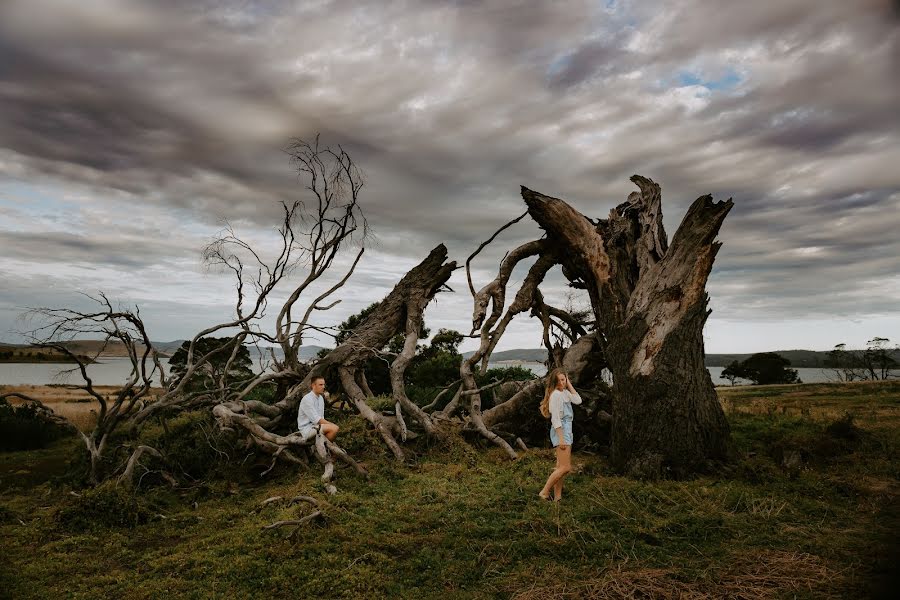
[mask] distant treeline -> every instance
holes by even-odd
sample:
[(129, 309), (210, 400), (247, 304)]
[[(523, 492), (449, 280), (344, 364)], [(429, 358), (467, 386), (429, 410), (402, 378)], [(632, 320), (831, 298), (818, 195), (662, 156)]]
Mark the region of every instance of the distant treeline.
[[(828, 351), (792, 350), (776, 350), (774, 352), (790, 361), (791, 367), (796, 368), (825, 368), (828, 355)], [(535, 349), (517, 349), (494, 352), (491, 357), (492, 362), (511, 360), (534, 362), (544, 362), (548, 356), (545, 349), (537, 348)], [(742, 354), (705, 354), (705, 365), (709, 367), (724, 367), (734, 361), (742, 362), (748, 359), (753, 353), (744, 353)], [(895, 352), (896, 358), (900, 359), (900, 352)], [(463, 353), (463, 356), (470, 356), (471, 352)]]
[[(825, 368), (828, 355), (828, 351), (793, 350), (776, 350), (775, 353), (790, 361), (790, 366), (794, 368)], [(748, 359), (753, 353), (748, 353), (744, 354), (706, 354), (705, 359), (705, 365), (709, 367), (725, 367), (734, 361), (742, 362)]]
[[(0, 363), (26, 363), (43, 362), (62, 363), (75, 362), (70, 357), (62, 353), (48, 349), (22, 348), (0, 347)], [(80, 355), (79, 357), (86, 362), (92, 362), (87, 356)]]

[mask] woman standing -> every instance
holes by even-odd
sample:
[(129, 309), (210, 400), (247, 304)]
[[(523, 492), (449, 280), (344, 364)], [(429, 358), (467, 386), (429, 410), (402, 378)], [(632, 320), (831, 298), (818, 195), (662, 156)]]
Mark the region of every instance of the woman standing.
[(557, 502), (562, 498), (563, 479), (571, 470), (571, 447), (573, 442), (572, 425), (574, 417), (573, 404), (581, 404), (581, 398), (572, 385), (564, 370), (559, 368), (553, 370), (548, 377), (545, 395), (540, 405), (540, 409), (543, 416), (551, 419), (550, 439), (556, 449), (556, 456), (557, 460), (555, 470), (550, 474), (544, 487), (539, 494), (542, 499), (549, 500), (551, 488), (554, 493), (554, 498)]

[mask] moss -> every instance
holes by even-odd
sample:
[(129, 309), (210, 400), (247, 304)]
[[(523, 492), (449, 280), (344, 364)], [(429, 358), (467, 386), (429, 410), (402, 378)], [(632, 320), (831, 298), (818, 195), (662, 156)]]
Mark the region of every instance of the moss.
[(147, 495), (134, 492), (111, 481), (92, 489), (87, 489), (62, 506), (56, 514), (56, 520), (63, 527), (72, 531), (81, 531), (111, 527), (121, 527), (132, 528), (150, 521), (157, 513), (152, 502)]

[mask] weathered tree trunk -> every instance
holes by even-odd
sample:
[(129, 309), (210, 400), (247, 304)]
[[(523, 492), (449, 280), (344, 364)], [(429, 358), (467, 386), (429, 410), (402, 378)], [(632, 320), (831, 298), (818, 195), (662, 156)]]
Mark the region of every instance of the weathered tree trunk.
[[(291, 387), (285, 397), (272, 405), (249, 401), (222, 402), (212, 410), (221, 427), (241, 429), (253, 438), (267, 443), (259, 446), (267, 451), (280, 452), (291, 443), (288, 436), (275, 436), (268, 430), (293, 428), (300, 399), (310, 390), (309, 383), (313, 375), (328, 376), (332, 384), (340, 383), (343, 391), (359, 412), (379, 434), (398, 460), (404, 460), (404, 453), (394, 436), (406, 437), (401, 410), (405, 410), (429, 433), (436, 432), (431, 419), (407, 398), (403, 384), (403, 378), (420, 329), (425, 306), (446, 283), (456, 266), (454, 262), (446, 262), (447, 248), (440, 244), (418, 265), (409, 271), (368, 317), (353, 332), (350, 337), (313, 366), (304, 379)], [(395, 362), (391, 369), (393, 392), (397, 405), (397, 417), (386, 416), (368, 406), (367, 399), (372, 394), (365, 382), (363, 371), (366, 362), (381, 351), (396, 334), (405, 333), (407, 337), (405, 351)]]
[(641, 189), (596, 224), (561, 200), (521, 188), (530, 214), (548, 234), (548, 241), (562, 259), (563, 272), (577, 286), (587, 289), (601, 335), (601, 344), (614, 379), (611, 461), (616, 468), (633, 476), (683, 475), (707, 469), (712, 461), (725, 459), (731, 434), (704, 362), (702, 329), (708, 315), (705, 285), (720, 244), (713, 241), (732, 204), (731, 200), (714, 203), (709, 195), (694, 201), (668, 248), (662, 221), (659, 186), (650, 180), (636, 175), (632, 179)]

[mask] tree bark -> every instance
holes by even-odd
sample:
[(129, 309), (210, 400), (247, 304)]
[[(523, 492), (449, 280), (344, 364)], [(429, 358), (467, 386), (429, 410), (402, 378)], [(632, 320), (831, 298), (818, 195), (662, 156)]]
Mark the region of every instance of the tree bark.
[(660, 187), (650, 180), (636, 175), (632, 179), (641, 189), (611, 212), (609, 218), (595, 224), (563, 201), (522, 187), (522, 194), (532, 216), (547, 233), (548, 240), (562, 260), (564, 274), (576, 285), (587, 289), (601, 336), (601, 345), (614, 379), (611, 460), (616, 469), (634, 476), (672, 475), (678, 477), (708, 469), (712, 462), (726, 458), (731, 435), (705, 364), (702, 331), (708, 315), (705, 285), (720, 244), (714, 241), (723, 220), (733, 205), (731, 200), (715, 203), (709, 195), (697, 199), (690, 207), (669, 248), (662, 222)]

